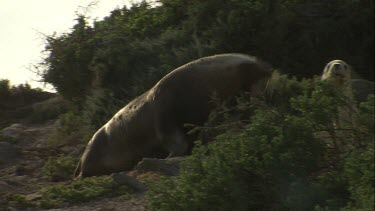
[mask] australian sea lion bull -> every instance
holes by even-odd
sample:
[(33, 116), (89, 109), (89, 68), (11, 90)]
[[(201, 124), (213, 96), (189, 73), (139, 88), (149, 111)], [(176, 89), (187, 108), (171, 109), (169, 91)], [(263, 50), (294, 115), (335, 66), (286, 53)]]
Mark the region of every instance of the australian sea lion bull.
[(224, 98), (234, 95), (241, 91), (259, 92), (259, 84), (271, 76), (271, 67), (254, 57), (241, 54), (224, 54), (203, 58), (186, 64), (172, 71), (163, 78), (151, 89), (131, 102), (118, 112), (112, 119), (96, 132), (88, 144), (84, 152), (75, 172), (75, 177), (83, 177), (113, 173), (130, 169), (144, 157), (155, 157), (157, 152), (166, 152), (171, 156), (185, 155), (192, 141), (187, 135), (183, 124), (202, 125), (208, 117), (211, 108), (210, 103), (212, 94), (215, 93), (217, 97)]

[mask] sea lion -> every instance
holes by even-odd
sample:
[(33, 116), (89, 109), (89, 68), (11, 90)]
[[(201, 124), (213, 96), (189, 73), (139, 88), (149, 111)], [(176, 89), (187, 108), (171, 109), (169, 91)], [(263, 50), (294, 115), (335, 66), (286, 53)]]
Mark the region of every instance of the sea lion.
[(357, 78), (352, 80), (353, 69), (345, 62), (341, 60), (333, 60), (328, 63), (325, 67), (322, 75), (321, 80), (326, 80), (332, 82), (336, 88), (341, 89), (346, 96), (351, 99), (356, 101), (358, 103), (364, 102), (370, 94), (374, 94), (374, 82), (362, 79)]
[(325, 66), (321, 79), (324, 80), (332, 81), (336, 87), (341, 88), (347, 85), (348, 83), (351, 79), (351, 67), (345, 62), (341, 60), (335, 60), (331, 61)]
[(271, 67), (267, 64), (254, 57), (242, 54), (222, 54), (199, 59), (184, 65), (174, 70), (161, 79), (157, 84), (148, 91), (132, 101), (118, 112), (101, 128), (96, 132), (88, 144), (75, 171), (75, 177), (85, 177), (113, 173), (132, 169), (143, 157), (161, 157), (186, 155), (193, 142), (192, 137), (188, 136), (184, 124), (202, 125), (207, 119), (212, 107), (210, 103), (212, 94), (223, 99), (237, 94), (242, 91), (250, 91), (254, 96), (260, 93), (261, 87), (265, 87), (265, 83), (272, 73)]

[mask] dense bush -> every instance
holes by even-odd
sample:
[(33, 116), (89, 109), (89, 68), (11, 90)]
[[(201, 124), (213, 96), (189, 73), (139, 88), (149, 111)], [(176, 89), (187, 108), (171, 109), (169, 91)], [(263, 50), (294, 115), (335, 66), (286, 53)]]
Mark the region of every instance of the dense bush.
[[(33, 117), (37, 122), (59, 116), (60, 126), (50, 136), (49, 145), (60, 146), (68, 143), (87, 142), (94, 132), (125, 104), (151, 87), (164, 75), (175, 68), (194, 59), (218, 53), (236, 52), (254, 55), (299, 78), (320, 74), (325, 63), (333, 59), (343, 59), (353, 66), (360, 76), (371, 80), (374, 76), (374, 0), (336, 0), (326, 1), (304, 0), (202, 0), (158, 0), (156, 4), (144, 2), (115, 10), (107, 17), (90, 25), (86, 17), (79, 15), (70, 33), (48, 37), (42, 76), (44, 82), (51, 83), (62, 96), (72, 102), (67, 113), (60, 115), (60, 108), (49, 110), (51, 106), (38, 104)], [(197, 144), (192, 155), (182, 167), (180, 176), (163, 180), (151, 188), (149, 195), (151, 210), (364, 210), (373, 210), (374, 203), (374, 97), (359, 105), (350, 100), (328, 84), (307, 80), (300, 81), (280, 75), (276, 83), (270, 85), (268, 94), (262, 99), (249, 99), (246, 95), (229, 102), (218, 102), (218, 108), (211, 115), (205, 126), (197, 129), (203, 143), (215, 141), (207, 145)], [(23, 195), (8, 194), (0, 197), (0, 206), (13, 206), (21, 209), (29, 206), (52, 207), (89, 200), (98, 197), (120, 194), (124, 191), (108, 177), (97, 177), (45, 188), (40, 202), (28, 202)], [(27, 85), (11, 86), (7, 80), (0, 80), (0, 128), (9, 125), (9, 109), (26, 105), (49, 97)], [(71, 158), (50, 159), (44, 168), (44, 173), (52, 179), (67, 179), (74, 165)], [(31, 110), (26, 108), (16, 111), (22, 116)]]
[[(372, 210), (374, 205), (374, 128), (374, 97), (360, 105), (351, 119), (339, 112), (347, 107), (357, 107), (355, 103), (347, 100), (348, 98), (328, 84), (310, 81), (300, 82), (283, 78), (285, 90), (278, 91), (290, 96), (284, 104), (279, 104), (278, 93), (273, 93), (276, 99), (269, 98), (267, 103), (258, 103), (249, 109), (254, 115), (238, 120), (236, 114), (225, 117), (229, 121), (241, 121), (235, 126), (216, 136), (215, 141), (206, 146), (198, 145), (182, 167), (180, 177), (167, 178), (152, 187), (150, 194), (150, 210), (315, 210)], [(293, 86), (300, 86), (300, 94), (287, 88)], [(246, 106), (246, 101), (240, 100), (236, 108)], [(231, 109), (227, 109), (218, 116), (226, 115)], [(220, 126), (215, 128), (220, 130)]]
[(5, 193), (0, 193), (0, 209), (2, 210), (6, 210), (10, 207), (20, 209), (28, 209), (28, 208), (37, 206), (38, 205), (34, 202), (27, 200), (25, 195), (19, 194), (14, 194), (10, 193), (4, 194)]
[(100, 128), (103, 124), (103, 123), (108, 121), (118, 110), (125, 106), (125, 100), (120, 100), (114, 97), (114, 93), (109, 90), (103, 89), (99, 89), (94, 92), (90, 95), (86, 97), (84, 104), (85, 106), (83, 110), (77, 114), (87, 121), (88, 124), (93, 126), (96, 129)]
[[(161, 77), (178, 66), (200, 57), (219, 53), (236, 52), (254, 55), (299, 78), (320, 74), (325, 63), (333, 59), (344, 59), (363, 77), (372, 79), (374, 75), (374, 1), (337, 0), (320, 2), (311, 0), (283, 0), (279, 1), (241, 0), (159, 0), (156, 5), (145, 2), (114, 10), (107, 18), (89, 25), (86, 17), (80, 15), (70, 33), (48, 37), (46, 49), (49, 53), (44, 62), (43, 81), (52, 84), (63, 97), (74, 103), (75, 108), (60, 117), (61, 127), (51, 137), (51, 143), (58, 145), (74, 140), (88, 141), (93, 132), (109, 119), (119, 108), (154, 85)], [(301, 81), (280, 76), (264, 99), (253, 99), (250, 103), (245, 96), (233, 102), (224, 102), (211, 114), (209, 122), (201, 129), (202, 142), (216, 141), (206, 146), (198, 146), (183, 168), (181, 176), (165, 180), (150, 191), (151, 209), (158, 210), (325, 210), (372, 208), (374, 197), (374, 166), (372, 161), (374, 157), (374, 107), (373, 98), (359, 106), (327, 84), (307, 80)], [(8, 97), (11, 92), (7, 81), (0, 83), (0, 97)]]
[(284, 0), (280, 1), (242, 0), (206, 0), (202, 1), (168, 0), (159, 0), (157, 4), (143, 2), (135, 4), (130, 8), (120, 8), (115, 10), (106, 18), (91, 25), (84, 16), (78, 16), (76, 25), (74, 25), (71, 32), (58, 36), (52, 36), (47, 39), (48, 44), (46, 49), (49, 54), (45, 60), (43, 76), (44, 81), (50, 83), (65, 97), (82, 104), (87, 96), (92, 96), (93, 89), (104, 89), (110, 91), (117, 100), (129, 101), (151, 87), (164, 75), (178, 66), (200, 57), (218, 53), (235, 52), (251, 54), (259, 57), (288, 73), (301, 77), (309, 77), (320, 73), (327, 62), (333, 59), (343, 59), (353, 66), (360, 75), (366, 78), (373, 78), (374, 36), (374, 2), (370, 0), (362, 1), (342, 0), (326, 1)]
[(33, 114), (34, 115), (30, 120), (39, 122), (48, 119), (52, 116), (57, 117), (59, 111), (55, 111), (46, 113), (34, 113), (34, 107), (30, 106), (38, 102), (44, 101), (55, 96), (54, 94), (46, 92), (40, 89), (33, 89), (29, 84), (11, 85), (9, 80), (0, 79), (0, 129), (18, 121), (20, 119), (24, 119)]
[(59, 184), (52, 186), (47, 187), (41, 190), (42, 198), (39, 203), (39, 207), (46, 208), (59, 207), (66, 203), (79, 203), (84, 202), (100, 197), (111, 197), (128, 194), (133, 191), (129, 188), (115, 183), (111, 177), (107, 176), (103, 176), (101, 177), (95, 177), (87, 178), (80, 180), (73, 181), (72, 183), (67, 185)]
[(89, 120), (80, 113), (77, 112), (76, 109), (71, 109), (73, 110), (59, 116), (59, 126), (53, 130), (48, 138), (48, 145), (52, 147), (61, 146), (68, 144), (72, 144), (87, 143), (94, 132)]
[[(160, 0), (155, 3), (142, 2), (134, 4), (131, 8), (123, 7), (114, 10), (102, 20), (90, 24), (86, 17), (78, 15), (76, 24), (72, 28), (71, 32), (60, 35), (48, 36), (46, 50), (48, 54), (43, 63), (42, 77), (44, 82), (51, 83), (64, 98), (73, 102), (78, 107), (68, 114), (84, 121), (80, 123), (86, 128), (97, 129), (110, 119), (119, 109), (154, 85), (164, 75), (180, 65), (201, 57), (218, 53), (236, 52), (254, 55), (299, 78), (320, 74), (325, 64), (332, 59), (343, 59), (353, 66), (358, 73), (367, 78), (373, 78), (374, 31), (370, 24), (374, 22), (373, 1), (361, 1), (339, 0), (323, 2), (297, 0), (297, 1), (284, 0), (280, 1), (216, 0), (195, 1), (175, 0)], [(275, 93), (273, 100), (283, 104), (287, 110), (290, 105), (284, 103), (288, 93)], [(301, 90), (297, 82), (284, 87), (297, 92)], [(54, 141), (59, 142), (63, 138), (55, 136)], [(356, 19), (351, 18), (346, 14), (356, 14)]]
[(57, 119), (60, 115), (65, 113), (69, 111), (72, 105), (66, 100), (64, 99), (60, 96), (57, 96), (44, 101), (36, 103), (31, 106), (32, 110), (32, 113), (29, 118), (32, 123), (40, 123), (53, 119)]
[(9, 80), (0, 80), (0, 108), (6, 109), (25, 106), (39, 101), (45, 100), (52, 96), (52, 94), (50, 93), (45, 92), (39, 88), (35, 89), (31, 88), (31, 87), (28, 83), (16, 85), (11, 85)]
[[(116, 183), (110, 176), (103, 176), (99, 177), (92, 177), (79, 180), (64, 182), (46, 186), (34, 194), (40, 196), (35, 200), (28, 199), (27, 195), (7, 193), (0, 193), (0, 210), (15, 209), (19, 209), (23, 210), (27, 209), (54, 208), (63, 207), (69, 204), (71, 205), (80, 203), (103, 197), (117, 197), (121, 196), (124, 200), (129, 199), (130, 195), (133, 191), (130, 187)], [(65, 162), (71, 162), (66, 159), (59, 159)], [(53, 168), (50, 164), (48, 172), (52, 168)], [(56, 160), (49, 163), (57, 163)], [(56, 167), (54, 170), (61, 167)]]
[(72, 178), (73, 177), (73, 173), (76, 166), (77, 160), (77, 158), (75, 158), (67, 156), (68, 157), (49, 158), (43, 167), (42, 170), (43, 175), (47, 176), (49, 180), (54, 181), (68, 180)]

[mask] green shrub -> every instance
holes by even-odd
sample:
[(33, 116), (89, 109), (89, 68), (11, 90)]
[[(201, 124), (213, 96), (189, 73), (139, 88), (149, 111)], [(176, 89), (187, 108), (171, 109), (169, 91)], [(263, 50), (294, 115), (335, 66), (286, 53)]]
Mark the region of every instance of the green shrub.
[(89, 141), (95, 130), (99, 128), (113, 116), (124, 103), (124, 102), (115, 99), (112, 95), (105, 92), (105, 90), (98, 90), (91, 96), (87, 97), (82, 108), (76, 107), (70, 107), (69, 111), (59, 116), (59, 120), (60, 126), (52, 134), (49, 138), (49, 142), (50, 146), (57, 146), (63, 144), (75, 142), (76, 143), (86, 144)]
[(99, 177), (92, 177), (74, 181), (70, 183), (61, 183), (46, 187), (39, 191), (41, 195), (41, 199), (36, 201), (31, 201), (27, 199), (25, 195), (17, 194), (0, 194), (0, 210), (7, 210), (7, 208), (11, 207), (24, 210), (23, 209), (36, 207), (47, 208), (55, 208), (77, 203), (86, 202), (101, 197), (111, 197), (120, 196), (127, 199), (132, 192), (132, 189), (126, 186), (120, 185), (114, 182), (110, 176), (103, 176)]
[(111, 91), (112, 90), (100, 89), (96, 89), (91, 95), (87, 97), (84, 103), (84, 108), (82, 111), (82, 117), (88, 121), (87, 123), (91, 125), (95, 128), (99, 128), (103, 125), (121, 108), (125, 105), (125, 102), (120, 100), (116, 99)]
[(14, 194), (8, 193), (6, 194), (0, 194), (0, 210), (9, 210), (6, 208), (13, 207), (11, 208), (23, 209), (37, 206), (38, 205), (34, 202), (27, 200), (25, 196), (20, 194)]
[(374, 160), (374, 121), (375, 117), (374, 112), (374, 105), (375, 99), (373, 95), (369, 97), (368, 101), (360, 105), (360, 117), (362, 121), (366, 126), (365, 128), (368, 134), (365, 138), (361, 140), (361, 144), (350, 152), (344, 163), (344, 175), (348, 182), (348, 188), (351, 194), (351, 201), (345, 210), (373, 210), (374, 208), (375, 195), (374, 182), (375, 175)]
[(45, 165), (43, 166), (42, 171), (43, 174), (48, 177), (49, 180), (54, 181), (67, 180), (72, 178), (74, 170), (76, 166), (77, 160), (77, 158), (69, 157), (60, 157), (56, 158), (49, 158)]
[[(298, 94), (294, 89), (284, 89), (284, 103), (277, 103), (280, 99), (268, 99), (268, 103), (260, 103), (248, 110), (253, 110), (254, 115), (250, 115), (246, 121), (228, 116), (234, 121), (242, 121), (237, 126), (215, 137), (216, 141), (205, 146), (199, 144), (193, 151), (193, 155), (182, 165), (180, 177), (166, 178), (159, 183), (152, 185), (149, 193), (151, 210), (310, 210), (319, 209), (328, 210), (351, 209), (372, 209), (374, 196), (373, 180), (374, 176), (373, 124), (374, 118), (373, 112), (374, 108), (373, 97), (359, 109), (354, 109), (356, 118), (349, 119), (352, 123), (344, 126), (337, 124), (342, 117), (340, 112), (347, 107), (357, 107), (347, 97), (336, 91), (330, 84), (309, 82), (286, 79), (284, 83), (286, 88), (296, 86), (301, 88)], [(241, 103), (237, 107), (245, 105)]]
[(49, 146), (57, 146), (75, 142), (75, 144), (79, 143), (86, 144), (92, 135), (93, 129), (89, 122), (89, 120), (73, 110), (59, 116), (59, 127), (54, 130), (49, 137), (48, 142)]
[(69, 107), (69, 103), (60, 96), (59, 97), (55, 97), (42, 102), (36, 103), (32, 106), (33, 111), (30, 117), (31, 121), (34, 123), (39, 123), (44, 122), (47, 120), (55, 119), (59, 117), (59, 115), (60, 115), (68, 111)]
[(116, 184), (111, 177), (107, 176), (103, 176), (99, 177), (92, 177), (74, 181), (70, 184), (59, 184), (52, 186), (47, 187), (41, 190), (42, 195), (42, 199), (40, 201), (40, 207), (45, 208), (49, 208), (62, 206), (65, 203), (77, 203), (84, 202), (100, 197), (111, 197), (129, 194), (132, 192), (130, 188)]
[(10, 90), (11, 88), (10, 81), (6, 79), (1, 79), (0, 82), (0, 99), (4, 99), (3, 100), (8, 98), (11, 94), (11, 90)]

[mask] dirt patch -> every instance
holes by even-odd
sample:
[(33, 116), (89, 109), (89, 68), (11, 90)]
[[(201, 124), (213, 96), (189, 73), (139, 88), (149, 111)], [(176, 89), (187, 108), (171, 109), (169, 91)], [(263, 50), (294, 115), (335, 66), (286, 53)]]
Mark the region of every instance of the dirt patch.
[[(69, 142), (62, 145), (51, 145), (49, 141), (51, 133), (59, 127), (59, 122), (55, 120), (40, 124), (14, 124), (1, 130), (1, 141), (3, 149), (10, 153), (6, 160), (0, 163), (0, 210), (54, 210), (58, 211), (67, 210), (96, 210), (107, 211), (118, 210), (141, 211), (147, 210), (147, 201), (145, 194), (147, 187), (143, 185), (150, 181), (155, 181), (159, 180), (161, 175), (174, 175), (178, 169), (178, 162), (183, 159), (160, 160), (156, 159), (145, 159), (132, 171), (110, 176), (117, 184), (127, 186), (133, 190), (133, 194), (116, 195), (108, 197), (100, 197), (85, 202), (65, 203), (61, 204), (56, 208), (44, 209), (40, 206), (40, 202), (43, 198), (42, 190), (46, 188), (60, 185), (67, 186), (71, 185), (75, 182), (73, 179), (73, 170), (66, 170), (72, 172), (62, 172), (66, 175), (52, 180), (50, 174), (46, 173), (46, 169), (65, 165), (63, 164), (64, 159), (57, 158), (75, 157), (78, 159), (84, 144), (78, 142)], [(14, 149), (14, 153), (10, 152)], [(56, 159), (51, 161), (51, 158)]]

